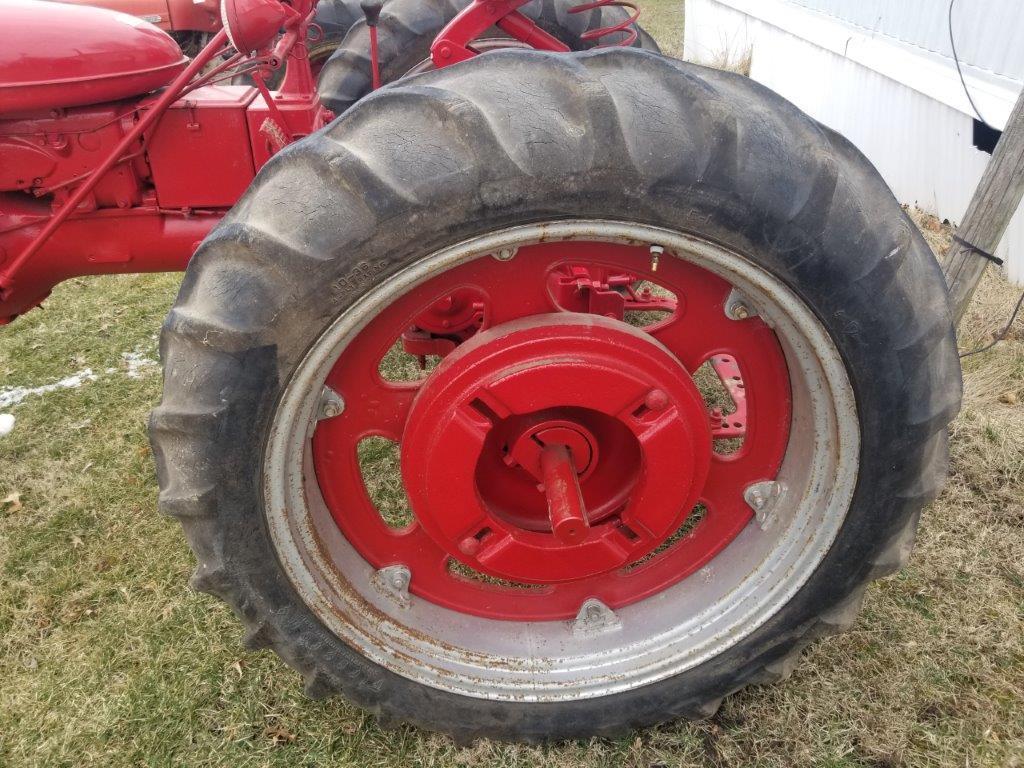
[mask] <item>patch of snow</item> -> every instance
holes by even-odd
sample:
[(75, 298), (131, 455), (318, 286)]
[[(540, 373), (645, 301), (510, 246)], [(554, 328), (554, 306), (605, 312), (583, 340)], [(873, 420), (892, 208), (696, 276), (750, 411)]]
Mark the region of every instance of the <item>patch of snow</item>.
[(137, 351), (123, 353), (122, 357), (127, 369), (127, 377), (135, 379), (141, 378), (146, 374), (148, 369), (158, 367), (158, 362)]
[(72, 389), (77, 388), (87, 381), (94, 381), (98, 378), (89, 367), (76, 373), (52, 383), (34, 387), (12, 387), (0, 389), (0, 408), (6, 407), (17, 404), (31, 395), (39, 395), (62, 389)]
[[(16, 405), (32, 395), (42, 395), (56, 390), (77, 388), (86, 382), (97, 381), (100, 377), (90, 368), (86, 368), (55, 382), (35, 387), (14, 387), (0, 388), (0, 409)], [(113, 375), (123, 371), (128, 378), (139, 379), (159, 368), (158, 361), (137, 350), (135, 351), (122, 353), (122, 368), (107, 367), (102, 375)], [(0, 419), (0, 426), (7, 422)], [(9, 424), (13, 427), (13, 415)], [(0, 429), (0, 435), (6, 434)]]
[(0, 436), (8, 434), (12, 431), (15, 424), (15, 417), (11, 414), (4, 413), (0, 415)]

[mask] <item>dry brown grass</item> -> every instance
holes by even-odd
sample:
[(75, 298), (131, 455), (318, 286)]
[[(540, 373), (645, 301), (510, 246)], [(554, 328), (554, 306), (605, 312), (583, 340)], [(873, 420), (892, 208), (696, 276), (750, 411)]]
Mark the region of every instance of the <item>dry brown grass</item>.
[(753, 49), (748, 46), (736, 48), (724, 46), (705, 59), (696, 62), (706, 66), (732, 72), (749, 77), (753, 62)]

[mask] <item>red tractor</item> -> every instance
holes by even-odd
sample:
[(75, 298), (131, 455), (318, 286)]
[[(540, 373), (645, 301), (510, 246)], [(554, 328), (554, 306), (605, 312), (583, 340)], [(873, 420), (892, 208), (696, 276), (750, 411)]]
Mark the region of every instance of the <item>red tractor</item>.
[(135, 16), (169, 33), (184, 50), (189, 52), (197, 46), (209, 40), (221, 27), (220, 6), (218, 0), (108, 0), (97, 2), (82, 0), (57, 0), (65, 4), (103, 7)]
[[(220, 0), (55, 0), (62, 3), (101, 7), (133, 15), (169, 33), (186, 55), (193, 56), (206, 46), (221, 27)], [(308, 56), (315, 75), (349, 30), (364, 16), (357, 0), (323, 0), (317, 6), (307, 45)]]
[[(664, 58), (649, 48), (632, 11), (613, 4), (475, 0), (456, 14), (435, 7), (430, 23), (409, 24), (412, 0), (370, 6), (325, 67), (316, 91), (309, 63), (311, 0), (223, 0), (223, 27), (191, 61), (165, 33), (144, 22), (105, 10), (24, 0), (0, 0), (2, 28), (19, 31), (0, 50), (0, 317), (7, 321), (39, 304), (56, 283), (73, 275), (188, 269), (163, 331), (164, 394), (150, 424), (163, 512), (179, 518), (199, 563), (191, 584), (227, 601), (245, 626), (248, 647), (273, 649), (303, 676), (310, 696), (342, 694), (386, 719), (409, 721), (465, 739), (484, 736), (532, 741), (609, 734), (674, 718), (709, 716), (723, 697), (745, 685), (784, 678), (810, 640), (850, 626), (868, 583), (907, 561), (921, 507), (939, 491), (946, 470), (946, 426), (960, 405), (960, 373), (944, 282), (934, 258), (879, 176), (854, 146), (749, 79)], [(359, 460), (372, 440), (397, 449), (409, 519), (382, 514), (364, 483)], [(412, 375), (393, 376), (395, 355), (407, 355)], [(279, 90), (265, 83), (283, 69)]]

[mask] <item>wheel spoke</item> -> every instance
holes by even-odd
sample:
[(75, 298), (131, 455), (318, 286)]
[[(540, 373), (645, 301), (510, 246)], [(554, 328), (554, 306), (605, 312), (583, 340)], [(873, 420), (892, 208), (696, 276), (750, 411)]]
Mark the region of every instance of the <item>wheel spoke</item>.
[(542, 245), (523, 249), (509, 262), (500, 262), (493, 259), (484, 260), (477, 277), (491, 286), (489, 293), (489, 326), (494, 326), (524, 317), (556, 311), (556, 307), (547, 289), (546, 277), (550, 267), (550, 259)]
[(674, 264), (667, 272), (678, 279), (681, 287), (679, 309), (671, 319), (650, 329), (651, 335), (670, 349), (691, 373), (716, 352), (742, 342), (747, 328), (726, 316), (722, 308), (731, 289), (727, 282), (707, 273), (692, 276), (689, 265)]
[(770, 479), (776, 474), (773, 468), (765, 465), (758, 455), (749, 453), (730, 456), (714, 456), (702, 494), (702, 499), (707, 502), (729, 508), (735, 499), (742, 501), (742, 495), (745, 488), (752, 483)]
[(764, 479), (756, 466), (751, 466), (752, 462), (740, 460), (719, 460), (714, 460), (701, 496), (701, 500), (711, 513), (738, 515), (748, 518), (752, 513), (743, 498), (743, 491), (750, 484)]
[(408, 416), (410, 407), (417, 391), (417, 387), (405, 386), (379, 385), (368, 392), (362, 394), (361, 398), (347, 405), (345, 413), (353, 413), (347, 426), (355, 433), (362, 434), (375, 433), (396, 441), (400, 440), (402, 431)]
[(357, 439), (369, 435), (380, 435), (397, 442), (399, 441), (413, 401), (418, 390), (418, 383), (391, 383), (382, 381), (376, 372), (358, 368), (347, 368), (334, 370), (328, 380), (328, 385), (341, 396), (345, 404), (343, 412), (338, 417), (321, 421), (317, 426), (317, 433), (324, 432), (334, 439)]

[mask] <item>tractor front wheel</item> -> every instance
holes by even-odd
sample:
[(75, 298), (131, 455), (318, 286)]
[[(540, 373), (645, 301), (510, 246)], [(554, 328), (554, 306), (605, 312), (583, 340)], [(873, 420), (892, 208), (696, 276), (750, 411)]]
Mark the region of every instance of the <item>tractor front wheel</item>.
[(946, 426), (959, 404), (959, 367), (942, 277), (930, 252), (875, 171), (848, 143), (748, 79), (626, 48), (565, 55), (510, 50), (423, 75), (362, 100), (330, 126), (277, 154), (192, 261), (161, 338), (166, 391), (150, 422), (164, 511), (180, 519), (199, 563), (192, 584), (229, 602), (245, 625), (248, 646), (270, 648), (301, 673), (311, 696), (343, 694), (389, 721), (408, 721), (453, 734), (534, 741), (611, 734), (677, 717), (706, 717), (732, 690), (784, 677), (808, 641), (851, 625), (867, 584), (906, 562), (921, 507), (941, 488), (946, 462)]
[[(431, 69), (430, 46), (448, 22), (469, 5), (469, 0), (389, 0), (385, 5), (378, 24), (380, 77), (384, 84)], [(613, 4), (572, 12), (574, 7), (587, 5), (580, 0), (533, 0), (520, 8), (520, 12), (574, 51), (620, 42), (627, 36), (623, 31), (595, 40), (586, 35), (622, 23), (630, 16), (627, 8)], [(372, 91), (369, 31), (363, 19), (354, 24), (319, 71), (318, 88), (323, 103), (338, 115)], [(474, 47), (482, 53), (523, 45), (494, 27), (483, 40), (474, 41)], [(632, 47), (659, 52), (658, 44), (639, 24), (635, 24), (637, 35)]]
[(316, 5), (314, 23), (317, 29), (308, 44), (308, 54), (314, 77), (317, 77), (324, 64), (334, 52), (351, 28), (359, 21), (365, 19), (358, 0), (319, 0)]

